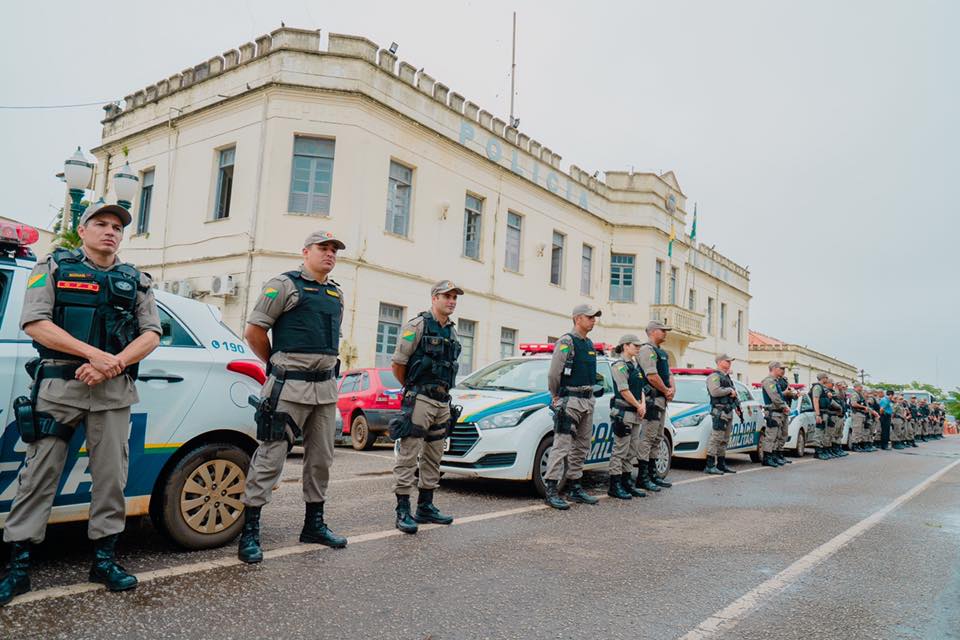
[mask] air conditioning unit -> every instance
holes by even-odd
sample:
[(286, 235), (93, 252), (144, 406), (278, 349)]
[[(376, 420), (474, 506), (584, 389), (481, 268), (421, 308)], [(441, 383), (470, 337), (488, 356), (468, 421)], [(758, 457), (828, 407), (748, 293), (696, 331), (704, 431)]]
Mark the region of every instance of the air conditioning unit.
[(188, 279), (184, 279), (170, 282), (170, 292), (176, 295), (189, 298), (193, 290), (193, 289)]
[(209, 276), (204, 277), (190, 278), (191, 288), (191, 296), (196, 297), (206, 294), (211, 293), (212, 287), (212, 282), (213, 278)]
[(210, 291), (211, 295), (220, 296), (231, 296), (236, 295), (237, 287), (236, 280), (230, 275), (225, 274), (221, 275), (213, 276)]

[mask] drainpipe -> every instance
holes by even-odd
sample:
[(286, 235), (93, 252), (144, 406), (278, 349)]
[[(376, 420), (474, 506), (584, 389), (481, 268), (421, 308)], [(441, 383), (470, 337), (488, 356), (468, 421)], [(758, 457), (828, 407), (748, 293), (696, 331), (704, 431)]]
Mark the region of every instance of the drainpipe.
[(255, 250), (262, 186), (264, 158), (264, 152), (266, 144), (266, 129), (270, 95), (269, 91), (265, 91), (261, 114), (260, 135), (258, 146), (258, 160), (255, 185), (254, 206), (251, 216), (250, 228), (248, 234), (248, 252), (243, 289), (244, 293), (241, 311), (241, 335), (245, 325), (250, 296), (252, 272), (253, 254)]

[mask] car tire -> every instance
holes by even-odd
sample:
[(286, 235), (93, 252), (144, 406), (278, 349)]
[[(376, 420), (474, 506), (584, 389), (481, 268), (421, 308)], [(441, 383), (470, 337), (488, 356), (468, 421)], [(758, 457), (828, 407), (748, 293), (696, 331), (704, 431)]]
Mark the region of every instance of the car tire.
[[(536, 450), (533, 461), (532, 478), (532, 483), (535, 493), (541, 498), (545, 497), (545, 482), (543, 477), (546, 467), (546, 463), (553, 445), (554, 435), (550, 434), (542, 440)], [(564, 461), (564, 476), (558, 484), (558, 490), (562, 491), (566, 482), (566, 461)]]
[(805, 433), (802, 428), (798, 431), (797, 438), (797, 443), (796, 450), (794, 456), (799, 458), (805, 456), (805, 446), (806, 448)]
[[(240, 502), (250, 461), (250, 455), (237, 445), (223, 442), (204, 444), (187, 453), (162, 479), (159, 505), (150, 511), (154, 522), (174, 543), (186, 549), (197, 550), (223, 546), (238, 535), (242, 527), (243, 506)], [(214, 507), (207, 506), (212, 500)]]
[(351, 444), (353, 448), (358, 451), (364, 451), (372, 449), (377, 439), (377, 434), (371, 432), (367, 420), (363, 414), (358, 413), (352, 420), (350, 430)]
[(660, 441), (658, 455), (655, 466), (655, 471), (658, 477), (665, 478), (669, 473), (672, 467), (672, 442), (666, 431), (665, 431)]

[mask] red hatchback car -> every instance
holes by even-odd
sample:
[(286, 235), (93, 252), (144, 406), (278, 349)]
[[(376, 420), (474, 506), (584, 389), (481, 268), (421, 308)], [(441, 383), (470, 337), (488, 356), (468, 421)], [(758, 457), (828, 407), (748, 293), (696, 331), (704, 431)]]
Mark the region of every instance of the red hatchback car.
[(340, 382), (337, 407), (343, 418), (343, 435), (349, 434), (353, 448), (359, 450), (366, 450), (372, 448), (379, 435), (388, 431), (389, 420), (401, 410), (401, 385), (389, 368), (368, 368), (345, 371)]

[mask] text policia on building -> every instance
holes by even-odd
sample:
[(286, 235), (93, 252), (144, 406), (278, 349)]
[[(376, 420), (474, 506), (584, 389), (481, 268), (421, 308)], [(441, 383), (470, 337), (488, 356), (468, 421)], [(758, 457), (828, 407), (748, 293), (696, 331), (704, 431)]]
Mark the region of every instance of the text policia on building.
[(127, 96), (123, 109), (108, 104), (97, 159), (96, 188), (102, 193), (112, 188), (107, 177), (127, 160), (141, 180), (124, 257), (153, 274), (160, 287), (219, 305), (232, 329), (241, 330), (265, 279), (297, 265), (300, 239), (321, 226), (344, 238), (348, 248), (341, 257), (337, 277), (346, 293), (342, 354), (346, 366), (388, 365), (401, 324), (413, 314), (439, 272), (468, 291), (458, 312), (462, 374), (517, 351), (520, 341), (545, 341), (568, 330), (571, 297), (600, 305), (605, 311), (595, 339), (609, 342), (655, 319), (674, 328), (664, 346), (675, 367), (712, 367), (715, 352), (735, 356), (733, 378), (746, 379), (749, 271), (690, 237), (686, 197), (673, 173), (589, 172), (572, 165), (561, 170), (560, 156), (407, 62), (361, 37), (331, 34), (323, 51), (319, 32), (282, 28)]

